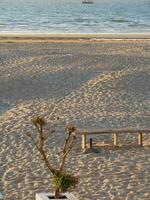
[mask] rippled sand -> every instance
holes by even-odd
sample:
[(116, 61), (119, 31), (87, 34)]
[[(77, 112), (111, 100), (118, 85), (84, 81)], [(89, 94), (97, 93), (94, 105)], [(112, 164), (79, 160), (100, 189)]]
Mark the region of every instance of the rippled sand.
[[(0, 155), (0, 185), (5, 195), (5, 200), (31, 200), (35, 199), (35, 193), (41, 191), (52, 191), (50, 179), (51, 177), (44, 168), (36, 151), (32, 146), (24, 133), (33, 130), (30, 121), (32, 117), (38, 114), (43, 114), (49, 123), (54, 116), (60, 116), (60, 122), (59, 127), (61, 131), (54, 135), (49, 143), (51, 150), (49, 154), (51, 155), (55, 152), (59, 152), (64, 136), (62, 127), (68, 122), (73, 122), (78, 127), (92, 126), (97, 127), (125, 127), (129, 126), (150, 128), (150, 41), (106, 41), (92, 42), (88, 41), (74, 42), (56, 42), (48, 43), (22, 43), (0, 43)], [(128, 135), (120, 137), (123, 145), (119, 148), (114, 148), (111, 144), (112, 136), (97, 136), (94, 140), (99, 151), (97, 154), (87, 153), (82, 152), (80, 148), (80, 137), (72, 157), (68, 159), (67, 165), (80, 177), (80, 182), (74, 193), (82, 200), (148, 200), (150, 197), (150, 146), (150, 135), (144, 135), (144, 141), (145, 147), (141, 148), (135, 145), (136, 141), (136, 135), (132, 136)], [(104, 142), (108, 144), (107, 147), (100, 147)], [(54, 162), (58, 161), (58, 154), (56, 154)], [(134, 145), (124, 145), (131, 141)]]

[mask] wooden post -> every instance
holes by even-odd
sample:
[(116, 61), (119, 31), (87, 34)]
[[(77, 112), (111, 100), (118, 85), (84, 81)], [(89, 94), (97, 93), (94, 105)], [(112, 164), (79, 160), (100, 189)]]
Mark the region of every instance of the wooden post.
[(143, 143), (142, 132), (139, 132), (138, 137), (138, 144), (141, 146), (143, 146)]
[(92, 138), (90, 138), (90, 149), (94, 148), (93, 147), (92, 142)]
[(86, 132), (82, 133), (82, 149), (85, 149), (86, 147), (86, 133), (84, 133)]
[(118, 144), (118, 133), (114, 133), (114, 145), (117, 146)]

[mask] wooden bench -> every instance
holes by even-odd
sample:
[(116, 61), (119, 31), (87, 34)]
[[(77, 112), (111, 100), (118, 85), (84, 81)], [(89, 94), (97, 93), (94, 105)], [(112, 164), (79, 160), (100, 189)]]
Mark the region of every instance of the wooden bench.
[(107, 129), (101, 128), (103, 129), (80, 129), (79, 128), (78, 133), (82, 135), (82, 149), (85, 149), (86, 147), (86, 139), (87, 135), (94, 135), (109, 134), (113, 134), (114, 141), (114, 145), (117, 146), (118, 144), (118, 138), (119, 134), (124, 133), (138, 133), (138, 144), (141, 146), (143, 146), (143, 133), (150, 133), (150, 129), (140, 128), (115, 128)]

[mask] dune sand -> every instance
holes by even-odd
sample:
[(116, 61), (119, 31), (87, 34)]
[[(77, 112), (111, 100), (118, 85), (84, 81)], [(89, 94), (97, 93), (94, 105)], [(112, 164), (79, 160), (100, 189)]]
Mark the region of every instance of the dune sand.
[[(64, 137), (63, 126), (70, 121), (78, 127), (84, 127), (88, 126), (99, 127), (125, 127), (130, 126), (135, 127), (139, 126), (149, 128), (150, 106), (150, 44), (149, 40), (126, 41), (87, 41), (77, 42), (71, 40), (67, 42), (57, 40), (41, 42), (27, 42), (23, 41), (18, 43), (11, 41), (6, 42), (3, 37), (0, 44), (0, 178), (0, 185), (5, 195), (5, 200), (31, 200), (35, 199), (35, 193), (42, 191), (52, 191), (51, 178), (40, 159), (38, 154), (31, 144), (25, 133), (29, 131), (34, 131), (30, 121), (33, 115), (44, 115), (48, 123), (56, 116), (60, 116), (59, 129), (58, 133), (53, 135), (48, 146), (50, 150), (49, 155), (55, 155), (54, 163), (58, 162), (59, 158), (59, 153)], [(81, 140), (79, 137), (72, 156), (68, 160), (67, 167), (80, 177), (80, 181), (78, 187), (74, 190), (74, 194), (82, 200), (148, 200), (150, 197), (150, 146), (150, 135), (144, 135), (144, 147), (140, 148), (136, 144), (137, 137), (136, 134), (134, 136), (126, 135), (121, 136), (122, 145), (118, 148), (113, 148), (111, 136), (97, 136), (94, 138), (95, 146), (99, 151), (99, 153), (88, 153), (81, 151)], [(130, 142), (135, 145), (126, 144)], [(100, 146), (106, 144), (105, 148)]]

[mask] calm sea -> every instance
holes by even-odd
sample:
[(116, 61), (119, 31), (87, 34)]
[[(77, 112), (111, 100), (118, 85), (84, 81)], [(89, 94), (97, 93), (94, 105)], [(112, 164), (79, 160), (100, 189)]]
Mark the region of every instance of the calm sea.
[(150, 0), (93, 0), (95, 4), (82, 4), (82, 0), (0, 0), (0, 33), (18, 33), (22, 32), (31, 33), (105, 33), (112, 32), (110, 33), (118, 32), (150, 32)]

